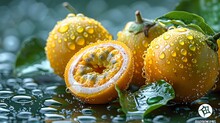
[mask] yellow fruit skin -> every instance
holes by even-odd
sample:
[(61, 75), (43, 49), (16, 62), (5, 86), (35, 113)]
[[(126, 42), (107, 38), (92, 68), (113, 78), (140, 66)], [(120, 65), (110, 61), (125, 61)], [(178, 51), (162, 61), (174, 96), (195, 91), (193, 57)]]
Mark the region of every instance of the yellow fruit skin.
[[(109, 102), (118, 97), (118, 95), (115, 89), (115, 87), (116, 83), (118, 87), (122, 90), (123, 90), (127, 89), (130, 83), (133, 76), (134, 66), (134, 62), (133, 55), (130, 49), (124, 44), (120, 42), (116, 41), (101, 41), (89, 45), (85, 47), (78, 52), (71, 58), (66, 67), (64, 76), (65, 78), (65, 82), (68, 89), (69, 87), (70, 92), (80, 99), (82, 101), (89, 104), (104, 104)], [(99, 92), (92, 94), (77, 93), (73, 88), (68, 79), (69, 77), (68, 72), (72, 63), (77, 57), (77, 56), (83, 52), (87, 49), (91, 47), (97, 46), (99, 44), (104, 44), (107, 43), (113, 43), (113, 44), (122, 46), (125, 50), (129, 57), (128, 59), (128, 63), (127, 68), (122, 75), (118, 78), (116, 82), (112, 84), (106, 89), (102, 90)]]
[(134, 56), (134, 66), (135, 64), (134, 76), (132, 80), (132, 84), (139, 86), (144, 85), (145, 83), (145, 78), (143, 78), (142, 73), (142, 69), (144, 65), (143, 63), (143, 59), (142, 57), (144, 53), (144, 51), (146, 51), (151, 41), (155, 38), (162, 34), (167, 30), (159, 24), (157, 24), (150, 28), (148, 32), (148, 36), (146, 37), (144, 33), (145, 32), (141, 32), (137, 34), (136, 34), (129, 32), (128, 28), (130, 25), (130, 23), (128, 23), (125, 27), (123, 31), (118, 32), (117, 37), (118, 35), (118, 39), (117, 40), (122, 42), (126, 44), (133, 52)]
[[(220, 75), (219, 73), (217, 84), (216, 82), (216, 86), (215, 91), (220, 91), (220, 82), (219, 77), (220, 79)], [(218, 55), (219, 65), (220, 63), (220, 39), (217, 40), (218, 48), (219, 48), (218, 51)]]
[(163, 79), (170, 83), (174, 88), (176, 95), (175, 101), (180, 102), (190, 102), (195, 100), (205, 95), (213, 86), (218, 75), (218, 66), (219, 68), (217, 53), (209, 47), (205, 41), (206, 37), (202, 33), (184, 28), (179, 28), (170, 30), (152, 41), (150, 46), (145, 54), (144, 59), (144, 67), (147, 80), (146, 82), (147, 84), (158, 80)]
[(48, 60), (50, 61), (50, 64), (56, 74), (63, 78), (64, 71), (67, 63), (74, 54), (82, 48), (91, 43), (93, 43), (99, 40), (110, 40), (113, 38), (112, 37), (109, 33), (100, 23), (93, 19), (82, 15), (83, 14), (79, 14), (75, 16), (74, 14), (69, 14), (66, 18), (56, 24), (52, 31), (49, 34), (47, 41), (46, 48), (45, 48)]

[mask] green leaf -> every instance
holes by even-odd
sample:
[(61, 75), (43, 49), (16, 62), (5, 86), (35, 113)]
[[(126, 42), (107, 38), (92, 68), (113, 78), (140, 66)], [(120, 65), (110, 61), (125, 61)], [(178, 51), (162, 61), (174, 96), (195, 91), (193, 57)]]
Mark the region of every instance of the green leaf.
[(165, 24), (166, 25), (182, 26), (185, 27), (198, 30), (199, 31), (205, 34), (209, 35), (213, 35), (216, 33), (213, 30), (205, 21), (201, 16), (191, 13), (183, 11), (172, 11), (156, 19), (158, 21)]
[(46, 56), (44, 48), (45, 46), (45, 41), (41, 39), (37, 38), (32, 38), (28, 40), (27, 40), (24, 42), (23, 43), (21, 49), (17, 55), (17, 58), (14, 67), (15, 67), (14, 72), (17, 76), (29, 76), (40, 75), (48, 73), (52, 73), (52, 69), (50, 67), (49, 63), (46, 59)]
[(179, 4), (177, 6), (175, 10), (182, 11), (186, 11), (190, 12), (195, 13), (203, 17), (206, 21), (215, 31), (220, 32), (220, 26), (219, 22), (220, 18), (220, 1), (218, 0), (181, 0)]
[(171, 85), (163, 80), (161, 80), (151, 84), (143, 86), (137, 91), (133, 93), (125, 92), (127, 91), (121, 91), (116, 85), (116, 89), (118, 93), (119, 99), (120, 104), (122, 108), (122, 110), (127, 116), (128, 117), (133, 115), (137, 116), (138, 115), (142, 117), (147, 115), (148, 114), (152, 111), (164, 105), (166, 105), (169, 100), (174, 99), (175, 95), (174, 89), (173, 89)]

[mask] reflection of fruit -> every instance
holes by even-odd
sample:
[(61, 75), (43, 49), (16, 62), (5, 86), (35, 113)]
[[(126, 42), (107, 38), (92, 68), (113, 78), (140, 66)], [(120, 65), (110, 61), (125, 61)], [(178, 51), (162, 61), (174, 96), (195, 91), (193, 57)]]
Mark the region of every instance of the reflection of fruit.
[[(215, 90), (218, 91), (220, 91), (220, 81), (219, 77), (220, 79), (220, 74), (219, 74), (216, 86)], [(219, 63), (220, 65), (220, 37), (217, 41), (218, 47), (219, 47), (218, 52), (218, 57)]]
[(206, 36), (201, 33), (200, 32), (184, 28), (179, 28), (170, 30), (152, 41), (150, 46), (147, 51), (144, 55), (144, 66), (147, 82), (151, 82), (162, 79), (166, 80), (172, 84), (176, 93), (176, 100), (178, 101), (187, 102), (195, 100), (199, 98), (205, 94), (212, 88), (214, 84), (218, 74), (218, 57), (216, 52), (208, 46), (206, 40)]
[(74, 95), (78, 97), (84, 102), (92, 104), (99, 104), (106, 103), (117, 97), (117, 93), (115, 89), (115, 84), (119, 85), (119, 88), (123, 90), (127, 88), (133, 75), (133, 58), (132, 53), (128, 47), (124, 44), (120, 42), (114, 41), (102, 41), (87, 46), (75, 54), (68, 63), (66, 67), (64, 76), (67, 87)]
[(48, 60), (49, 60), (52, 68), (54, 69), (55, 73), (62, 77), (64, 73), (65, 67), (70, 58), (79, 50), (83, 47), (91, 43), (95, 42), (99, 40), (112, 39), (112, 37), (108, 32), (100, 23), (93, 19), (87, 17), (81, 14), (77, 14), (76, 16), (73, 14), (69, 14), (65, 19), (57, 23), (57, 24), (52, 31), (51, 31), (47, 40), (46, 52)]
[(123, 42), (132, 50), (134, 55), (135, 67), (134, 76), (132, 80), (132, 83), (139, 86), (144, 84), (145, 83), (145, 79), (142, 77), (143, 59), (142, 57), (144, 52), (148, 47), (150, 43), (153, 39), (157, 37), (166, 31), (166, 29), (161, 25), (159, 23), (144, 19), (142, 19), (142, 18), (139, 11), (137, 11), (136, 14), (136, 21), (134, 22), (128, 22), (123, 30), (118, 33), (118, 39), (116, 40)]

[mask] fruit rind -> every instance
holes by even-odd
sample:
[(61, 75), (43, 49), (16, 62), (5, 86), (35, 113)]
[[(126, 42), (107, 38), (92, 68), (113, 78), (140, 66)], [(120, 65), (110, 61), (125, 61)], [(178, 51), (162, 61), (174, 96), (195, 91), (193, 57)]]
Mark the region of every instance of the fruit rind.
[[(67, 87), (72, 93), (84, 102), (92, 104), (101, 104), (106, 103), (113, 99), (117, 98), (117, 93), (115, 89), (115, 85), (116, 83), (119, 87), (119, 88), (123, 90), (127, 88), (130, 82), (133, 75), (133, 60), (132, 53), (128, 47), (124, 44), (120, 42), (114, 41), (101, 41), (103, 42), (99, 42), (92, 44), (91, 44), (82, 49), (73, 56), (68, 63), (66, 67), (65, 74), (65, 80)], [(107, 46), (111, 46), (121, 51), (123, 58), (123, 65), (114, 77), (106, 83), (96, 88), (83, 87), (83, 86), (76, 82), (75, 81), (72, 73), (74, 69), (74, 67), (78, 62), (81, 59), (82, 55), (98, 47), (105, 47)]]

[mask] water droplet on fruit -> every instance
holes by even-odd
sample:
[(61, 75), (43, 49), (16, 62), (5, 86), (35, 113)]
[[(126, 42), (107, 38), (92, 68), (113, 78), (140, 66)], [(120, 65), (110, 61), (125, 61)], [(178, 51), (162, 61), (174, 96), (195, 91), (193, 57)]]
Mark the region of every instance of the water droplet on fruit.
[(184, 45), (185, 44), (184, 40), (179, 40), (179, 44), (182, 45)]
[(158, 49), (159, 47), (159, 45), (156, 45), (155, 48)]
[(182, 68), (184, 67), (183, 64), (179, 64), (179, 67)]
[(186, 57), (182, 57), (182, 61), (185, 62), (187, 62), (188, 61)]
[(63, 41), (60, 39), (59, 38), (58, 43), (61, 43)]
[(192, 35), (188, 35), (187, 38), (187, 39), (192, 40), (193, 38), (193, 36)]
[(85, 43), (85, 39), (83, 37), (79, 36), (76, 38), (76, 43), (79, 45), (84, 45)]
[(147, 48), (149, 45), (149, 43), (145, 40), (144, 39), (142, 43), (143, 45), (143, 46)]
[(180, 32), (184, 32), (188, 30), (185, 28), (179, 28), (178, 31)]
[(80, 33), (82, 33), (84, 30), (84, 28), (80, 26), (77, 27), (77, 32)]
[(185, 56), (187, 55), (187, 51), (185, 49), (181, 49), (181, 54)]
[(56, 46), (54, 42), (53, 42), (51, 46), (52, 46), (53, 49), (55, 46)]
[(69, 28), (69, 25), (61, 25), (59, 29), (57, 30), (61, 33), (65, 33)]
[(83, 35), (84, 37), (88, 37), (88, 33), (86, 32), (84, 32)]
[(151, 105), (157, 103), (162, 100), (165, 99), (161, 96), (154, 96), (156, 97), (151, 97), (147, 99), (147, 104)]
[(194, 57), (192, 60), (192, 63), (197, 63), (197, 61)]
[(149, 59), (148, 63), (151, 64), (152, 64), (152, 59)]
[(55, 40), (59, 37), (55, 34), (53, 37)]
[(71, 35), (72, 36), (70, 37), (73, 41), (75, 39), (75, 35)]
[(168, 64), (172, 63), (168, 60), (165, 62)]
[(177, 55), (175, 51), (171, 51), (171, 55), (174, 57), (176, 57), (176, 55)]
[(89, 34), (93, 34), (94, 33), (94, 29), (92, 27), (88, 26), (85, 28), (86, 30)]
[(67, 18), (71, 17), (75, 17), (76, 15), (72, 13), (71, 13), (67, 15)]
[(191, 51), (195, 51), (196, 49), (196, 48), (192, 43), (191, 45), (190, 43), (189, 48)]
[(81, 109), (83, 110), (81, 111), (83, 115), (92, 115), (94, 111), (90, 109), (86, 108), (85, 109)]
[(64, 38), (65, 43), (67, 40), (67, 38)]
[(166, 36), (165, 34), (163, 38), (166, 40), (170, 38), (171, 36), (168, 34), (166, 34)]
[(159, 57), (160, 59), (164, 59), (165, 58), (165, 54), (166, 53), (162, 52)]

